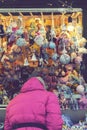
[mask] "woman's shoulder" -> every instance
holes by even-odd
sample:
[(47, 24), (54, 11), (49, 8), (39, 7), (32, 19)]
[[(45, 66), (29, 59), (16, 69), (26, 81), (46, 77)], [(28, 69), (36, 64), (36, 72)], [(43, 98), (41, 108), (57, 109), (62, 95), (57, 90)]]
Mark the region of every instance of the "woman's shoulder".
[(49, 100), (58, 100), (58, 98), (53, 92), (47, 91), (47, 96)]

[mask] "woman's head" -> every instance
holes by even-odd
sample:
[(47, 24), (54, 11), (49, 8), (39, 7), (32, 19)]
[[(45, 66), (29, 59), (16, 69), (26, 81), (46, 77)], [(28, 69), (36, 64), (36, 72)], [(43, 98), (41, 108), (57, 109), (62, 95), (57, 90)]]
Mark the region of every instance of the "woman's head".
[(49, 88), (48, 87), (45, 82), (42, 78), (38, 76), (39, 77), (35, 77), (38, 79), (45, 89)]

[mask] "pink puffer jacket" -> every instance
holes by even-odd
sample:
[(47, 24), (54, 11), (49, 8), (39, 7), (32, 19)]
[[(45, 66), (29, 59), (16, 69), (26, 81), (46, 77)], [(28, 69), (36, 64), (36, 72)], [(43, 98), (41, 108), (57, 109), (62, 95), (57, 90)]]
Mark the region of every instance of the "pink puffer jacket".
[[(44, 86), (41, 83), (37, 78), (33, 77), (34, 78), (29, 79), (23, 86), (21, 90), (19, 95), (17, 95), (14, 99), (10, 101), (9, 105), (7, 107), (6, 112), (5, 123), (4, 130), (13, 130), (12, 127), (14, 124), (30, 122), (34, 122), (38, 123), (45, 124), (45, 125), (48, 129), (49, 130), (62, 130), (62, 126), (63, 122), (61, 116), (60, 108), (57, 97), (52, 93), (45, 90)], [(18, 130), (42, 130), (41, 128), (29, 127), (25, 127), (21, 128), (16, 129)]]

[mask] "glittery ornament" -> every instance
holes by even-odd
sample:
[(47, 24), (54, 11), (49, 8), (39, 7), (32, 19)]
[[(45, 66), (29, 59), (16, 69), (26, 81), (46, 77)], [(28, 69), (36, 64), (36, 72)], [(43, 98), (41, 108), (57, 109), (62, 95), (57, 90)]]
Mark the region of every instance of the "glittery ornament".
[(60, 57), (60, 62), (63, 64), (68, 64), (70, 61), (70, 56), (67, 54), (62, 54)]
[(82, 85), (78, 85), (76, 89), (76, 90), (79, 94), (83, 94), (84, 92), (84, 86)]
[(52, 56), (52, 58), (55, 62), (57, 60), (58, 56), (57, 52), (56, 54), (55, 52)]
[(18, 29), (16, 32), (17, 37), (18, 36), (21, 36), (23, 33), (23, 29)]
[(49, 44), (49, 46), (51, 49), (55, 49), (56, 47), (55, 43), (51, 41)]
[(16, 45), (21, 46), (27, 45), (26, 44), (26, 42), (24, 38), (18, 38), (16, 44)]

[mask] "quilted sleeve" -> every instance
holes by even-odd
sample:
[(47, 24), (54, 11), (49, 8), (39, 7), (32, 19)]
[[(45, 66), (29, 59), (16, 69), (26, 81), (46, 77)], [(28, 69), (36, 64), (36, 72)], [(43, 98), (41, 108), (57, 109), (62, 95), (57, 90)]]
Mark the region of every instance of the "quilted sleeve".
[(59, 104), (58, 99), (59, 98), (55, 97), (57, 96), (52, 93), (50, 93), (46, 106), (46, 125), (48, 129), (49, 130), (62, 130), (62, 128), (63, 122), (61, 113)]

